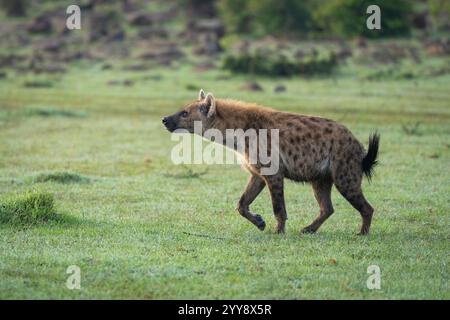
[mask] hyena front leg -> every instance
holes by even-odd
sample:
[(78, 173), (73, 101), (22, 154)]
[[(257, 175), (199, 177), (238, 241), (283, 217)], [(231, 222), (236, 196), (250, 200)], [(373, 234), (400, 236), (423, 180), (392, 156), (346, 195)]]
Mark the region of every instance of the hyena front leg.
[(247, 219), (255, 225), (259, 230), (263, 231), (266, 225), (262, 217), (257, 214), (253, 214), (249, 211), (249, 207), (251, 204), (260, 193), (263, 189), (265, 185), (265, 181), (260, 177), (256, 175), (252, 175), (249, 179), (247, 186), (238, 203), (237, 209), (241, 215)]
[(285, 205), (284, 194), (283, 176), (279, 175), (273, 175), (271, 176), (265, 176), (266, 183), (270, 191), (273, 207), (274, 214), (277, 220), (277, 233), (285, 233), (285, 223), (287, 216)]

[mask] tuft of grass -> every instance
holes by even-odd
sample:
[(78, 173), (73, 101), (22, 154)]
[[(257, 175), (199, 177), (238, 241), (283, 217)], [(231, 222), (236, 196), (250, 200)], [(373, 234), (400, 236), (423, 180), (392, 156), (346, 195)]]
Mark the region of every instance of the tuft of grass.
[(402, 125), (402, 129), (404, 133), (408, 134), (406, 135), (421, 136), (422, 134), (422, 133), (419, 129), (421, 122), (416, 122), (412, 124), (406, 124)]
[(30, 181), (33, 183), (41, 183), (52, 182), (64, 184), (77, 183), (87, 183), (91, 180), (87, 177), (83, 176), (76, 173), (68, 172), (52, 172), (50, 173), (41, 173), (31, 177)]
[(54, 207), (54, 199), (52, 194), (34, 191), (31, 191), (21, 194), (10, 196), (0, 202), (0, 223), (3, 224), (7, 223), (16, 224), (27, 224), (27, 225), (45, 222), (51, 220), (56, 220), (58, 217)]
[(54, 117), (74, 117), (78, 118), (85, 117), (87, 113), (80, 111), (66, 110), (47, 107), (38, 107), (36, 108), (29, 108), (25, 109), (25, 115), (28, 116)]
[(306, 76), (331, 74), (338, 65), (338, 61), (334, 52), (329, 53), (328, 55), (313, 57), (313, 56), (302, 59), (292, 59), (283, 55), (279, 55), (274, 57), (265, 55), (258, 52), (254, 54), (248, 54), (248, 53), (236, 55), (229, 55), (224, 58), (223, 65), (223, 69), (229, 70), (235, 73), (253, 74), (273, 76), (290, 76), (301, 75)]

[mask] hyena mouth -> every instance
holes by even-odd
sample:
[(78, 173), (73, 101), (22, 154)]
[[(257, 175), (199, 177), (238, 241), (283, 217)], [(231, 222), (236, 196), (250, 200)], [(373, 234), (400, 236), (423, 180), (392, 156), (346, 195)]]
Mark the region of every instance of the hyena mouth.
[(177, 128), (176, 124), (168, 117), (164, 117), (162, 120), (162, 122), (167, 130), (170, 132), (172, 132), (176, 130)]

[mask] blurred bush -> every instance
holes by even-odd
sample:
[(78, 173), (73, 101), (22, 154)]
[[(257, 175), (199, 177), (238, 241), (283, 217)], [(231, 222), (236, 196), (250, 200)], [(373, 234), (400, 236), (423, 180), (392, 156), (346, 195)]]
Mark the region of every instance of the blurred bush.
[[(412, 28), (440, 30), (448, 31), (450, 27), (449, 19), (450, 11), (450, 0), (288, 0), (187, 0), (155, 1), (151, 6), (147, 5), (147, 1), (129, 0), (85, 0), (79, 2), (85, 11), (95, 10), (97, 16), (93, 20), (94, 31), (93, 38), (105, 36), (116, 38), (124, 38), (122, 28), (123, 16), (132, 13), (129, 18), (133, 21), (132, 16), (143, 19), (151, 20), (148, 15), (150, 11), (171, 7), (174, 12), (180, 13), (191, 21), (200, 20), (206, 18), (220, 18), (225, 24), (228, 38), (232, 34), (256, 36), (274, 35), (279, 36), (315, 36), (319, 35), (327, 37), (342, 36), (346, 37), (361, 36), (370, 38), (408, 35)], [(31, 17), (36, 12), (45, 7), (52, 8), (57, 4), (66, 5), (66, 1), (60, 0), (33, 1), (21, 0), (0, 0), (1, 7), (8, 16), (24, 16), (27, 8)], [(380, 6), (382, 31), (367, 30), (366, 23), (368, 16), (366, 12), (367, 7), (373, 4)], [(108, 32), (112, 27), (118, 30)], [(145, 21), (150, 25), (153, 21)], [(188, 23), (185, 29), (189, 29)]]
[(289, 76), (300, 75), (307, 76), (327, 74), (331, 73), (338, 63), (336, 55), (332, 52), (325, 54), (316, 56), (312, 55), (299, 59), (291, 58), (283, 54), (272, 56), (274, 55), (267, 55), (261, 52), (256, 52), (254, 53), (250, 53), (234, 54), (226, 56), (223, 64), (223, 68), (237, 73), (264, 75), (273, 76)]
[(450, 0), (428, 0), (428, 5), (430, 13), (431, 23), (434, 29), (439, 30), (446, 30), (444, 29), (450, 30), (450, 19), (449, 21), (450, 13)]
[[(406, 35), (410, 32), (410, 24), (409, 17), (412, 11), (412, 1), (406, 0), (378, 0), (375, 2), (371, 0), (327, 0), (314, 13), (314, 20), (323, 31), (328, 34), (335, 34), (343, 36), (363, 36), (369, 38)], [(377, 31), (369, 30), (366, 26), (366, 21), (369, 15), (366, 12), (367, 7), (373, 4), (377, 4), (381, 10), (381, 30)]]
[[(362, 36), (370, 38), (406, 35), (410, 32), (410, 18), (415, 4), (421, 1), (397, 0), (313, 0), (250, 0), (246, 1), (234, 0), (218, 0), (219, 11), (225, 22), (228, 32), (242, 34), (265, 35), (296, 35), (307, 34), (312, 32), (324, 35), (336, 35), (348, 37), (357, 36)], [(377, 4), (381, 9), (381, 20), (382, 30), (378, 31), (369, 30), (366, 26), (366, 21), (369, 16), (366, 12), (367, 6)], [(441, 12), (444, 5), (438, 0), (429, 0), (432, 11)]]
[(25, 16), (26, 12), (25, 4), (25, 0), (1, 0), (0, 3), (1, 6), (5, 11), (8, 16)]
[(270, 0), (250, 0), (246, 1), (234, 0), (220, 0), (218, 3), (219, 10), (225, 22), (228, 32), (241, 33), (250, 33), (258, 35), (273, 34), (280, 34), (303, 33), (311, 29), (312, 25), (311, 14), (312, 1), (308, 0), (304, 1), (294, 0), (282, 0), (278, 1)]

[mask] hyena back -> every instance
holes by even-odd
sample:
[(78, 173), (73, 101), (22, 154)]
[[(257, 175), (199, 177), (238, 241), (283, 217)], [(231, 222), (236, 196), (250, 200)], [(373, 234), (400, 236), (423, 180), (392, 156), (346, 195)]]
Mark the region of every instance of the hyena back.
[[(284, 197), (284, 178), (300, 182), (312, 183), (314, 194), (320, 208), (320, 212), (314, 221), (301, 231), (305, 233), (314, 233), (334, 211), (331, 199), (331, 191), (333, 184), (342, 195), (362, 216), (361, 235), (368, 234), (374, 210), (364, 197), (361, 187), (363, 173), (370, 180), (376, 162), (380, 136), (376, 133), (370, 136), (367, 153), (362, 145), (346, 127), (331, 120), (318, 117), (282, 112), (252, 104), (231, 100), (216, 99), (210, 94), (206, 95), (201, 89), (198, 98), (173, 115), (163, 118), (163, 122), (169, 131), (184, 129), (194, 134), (194, 121), (201, 121), (203, 130), (216, 129), (222, 132), (224, 137), (227, 129), (257, 130), (266, 129), (270, 133), (272, 129), (278, 129), (280, 145), (267, 148), (277, 147), (279, 156), (279, 170), (274, 174), (263, 174), (261, 169), (266, 165), (259, 162), (253, 163), (245, 161), (244, 166), (251, 174), (247, 185), (238, 203), (237, 208), (240, 214), (262, 230), (266, 227), (261, 215), (251, 213), (249, 207), (266, 185), (269, 189), (272, 201), (274, 214), (277, 221), (277, 232), (284, 233), (287, 216)], [(247, 141), (243, 153), (244, 159), (249, 160)]]

